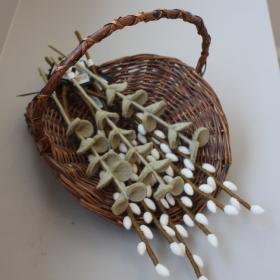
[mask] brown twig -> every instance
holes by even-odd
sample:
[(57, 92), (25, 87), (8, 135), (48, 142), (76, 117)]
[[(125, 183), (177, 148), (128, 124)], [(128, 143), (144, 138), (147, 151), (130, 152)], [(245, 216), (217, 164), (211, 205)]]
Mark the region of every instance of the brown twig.
[[(171, 217), (169, 220), (169, 223), (172, 229), (175, 231), (177, 239), (184, 244), (186, 254), (192, 266), (197, 277), (198, 279), (201, 275), (202, 277), (202, 274), (200, 270), (193, 257), (193, 255), (189, 246), (185, 239), (182, 237), (176, 228), (176, 227), (172, 221)], [(161, 212), (168, 215), (169, 216), (167, 212), (163, 206), (162, 206), (161, 202), (157, 202), (158, 207), (160, 208)]]

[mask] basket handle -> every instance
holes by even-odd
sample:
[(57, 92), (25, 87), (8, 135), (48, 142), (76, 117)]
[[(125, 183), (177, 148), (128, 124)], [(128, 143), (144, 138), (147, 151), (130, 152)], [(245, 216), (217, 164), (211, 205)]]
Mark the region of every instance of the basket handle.
[(193, 15), (187, 11), (176, 9), (170, 10), (161, 9), (148, 12), (143, 12), (133, 15), (129, 15), (124, 17), (120, 17), (105, 25), (96, 32), (82, 40), (78, 46), (71, 52), (69, 56), (62, 61), (56, 69), (38, 97), (44, 99), (54, 91), (64, 73), (81, 58), (90, 47), (106, 38), (114, 32), (128, 26), (132, 26), (142, 22), (156, 21), (162, 18), (171, 19), (176, 19), (180, 18), (184, 21), (195, 25), (197, 29), (197, 33), (202, 36), (202, 50), (201, 55), (197, 63), (195, 70), (198, 74), (202, 75), (203, 68), (206, 66), (206, 61), (209, 54), (208, 50), (210, 45), (211, 39), (210, 35), (209, 35), (202, 19), (198, 16)]

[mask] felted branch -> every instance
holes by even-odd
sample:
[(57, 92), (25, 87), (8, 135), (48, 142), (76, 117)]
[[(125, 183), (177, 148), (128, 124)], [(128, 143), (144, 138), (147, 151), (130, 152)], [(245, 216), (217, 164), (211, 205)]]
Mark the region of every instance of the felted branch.
[[(93, 108), (95, 111), (94, 115), (96, 119), (98, 127), (98, 119), (99, 119), (100, 126), (104, 126), (103, 120), (109, 125), (112, 130), (109, 137), (113, 142), (113, 135), (117, 134), (120, 138), (129, 148), (128, 156), (128, 160), (133, 162), (132, 156), (135, 155), (145, 166), (140, 176), (139, 180), (145, 184), (149, 184), (151, 179), (150, 175), (153, 175), (159, 184), (158, 190), (156, 191), (154, 195), (156, 199), (160, 199), (164, 197), (166, 193), (170, 192), (176, 195), (182, 194), (183, 188), (182, 178), (178, 177), (175, 178), (168, 184), (165, 183), (159, 174), (160, 172), (164, 172), (169, 165), (171, 161), (166, 160), (151, 162), (150, 163), (145, 159), (141, 153), (140, 147), (145, 148), (144, 144), (143, 146), (134, 147), (128, 139), (127, 135), (124, 134), (124, 130), (120, 129), (115, 123), (112, 119), (111, 113), (100, 109), (95, 103), (95, 101), (91, 99), (81, 85), (73, 77), (71, 80), (76, 88), (78, 89), (78, 93), (88, 106)], [(116, 145), (113, 145), (113, 149)]]
[[(185, 248), (185, 252), (192, 266), (197, 277), (198, 278), (202, 276), (200, 269), (196, 263), (193, 257), (193, 253), (191, 251), (188, 244), (178, 231), (175, 225), (172, 221), (172, 219), (169, 219), (169, 223), (173, 230), (175, 231), (177, 239), (184, 244)], [(168, 215), (168, 214), (165, 209), (162, 205), (161, 202), (157, 202), (157, 204), (162, 213)]]
[[(150, 122), (149, 121), (149, 117), (158, 123), (166, 128), (169, 132), (169, 138), (174, 139), (171, 143), (175, 144), (176, 140), (171, 136), (177, 133), (179, 138), (183, 141), (188, 144), (191, 150), (191, 155), (192, 161), (195, 161), (197, 153), (198, 147), (202, 147), (208, 142), (209, 136), (209, 131), (205, 128), (201, 128), (195, 132), (192, 139), (190, 139), (181, 133), (180, 131), (187, 128), (189, 125), (185, 124), (181, 125), (176, 124), (172, 125), (169, 124), (158, 116), (158, 112), (162, 113), (162, 109), (160, 103), (160, 102), (152, 104), (145, 108), (145, 107), (141, 105), (142, 102), (138, 103), (130, 99), (129, 101), (135, 108), (144, 113), (144, 119), (146, 117), (146, 123)], [(100, 77), (94, 74), (88, 69), (78, 62), (76, 66), (83, 70), (90, 76), (95, 80), (99, 82), (106, 92), (110, 87), (112, 85), (108, 85), (108, 82)], [(116, 90), (115, 94), (124, 101), (129, 98)], [(155, 127), (154, 123), (150, 125), (146, 125), (147, 130), (153, 130)], [(145, 125), (145, 119), (144, 122)]]

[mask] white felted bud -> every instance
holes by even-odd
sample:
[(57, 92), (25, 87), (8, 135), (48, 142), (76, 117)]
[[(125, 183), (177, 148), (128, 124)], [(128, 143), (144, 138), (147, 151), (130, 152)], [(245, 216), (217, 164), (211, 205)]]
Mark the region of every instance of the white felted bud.
[(149, 209), (153, 211), (157, 210), (156, 209), (156, 206), (154, 202), (154, 201), (149, 198), (145, 198), (144, 201), (144, 202)]
[(232, 205), (238, 209), (240, 209), (240, 203), (236, 198), (232, 197), (231, 197), (229, 201), (231, 205)]
[(186, 225), (190, 227), (194, 227), (195, 223), (194, 225), (194, 222), (188, 214), (186, 214), (183, 216), (183, 220)]
[(194, 192), (193, 187), (192, 188), (191, 184), (187, 183), (184, 185), (184, 191), (187, 195), (192, 196), (193, 196)]
[(175, 204), (175, 200), (173, 196), (169, 193), (166, 194), (166, 199), (168, 203), (172, 206), (176, 205)]
[(94, 155), (90, 154), (87, 156), (89, 162), (90, 162), (96, 157)]
[(149, 185), (146, 186), (147, 193), (148, 194), (145, 196), (150, 197), (152, 196), (152, 187)]
[(113, 199), (116, 200), (119, 198), (120, 194), (119, 192), (115, 192), (113, 195)]
[(141, 112), (137, 112), (136, 115), (136, 117), (140, 119), (141, 121), (143, 118), (144, 114)]
[(135, 203), (131, 202), (133, 203), (129, 203), (129, 205), (132, 211), (135, 215), (140, 215), (141, 214), (141, 210), (139, 206)]
[(178, 232), (183, 238), (187, 238), (188, 237), (188, 233), (187, 231), (182, 225), (178, 224), (176, 225), (175, 226), (175, 227)]
[(235, 192), (236, 191), (238, 190), (237, 186), (232, 182), (230, 181), (224, 181), (223, 183), (224, 187), (225, 187), (230, 190)]
[(178, 162), (179, 160), (177, 156), (175, 154), (171, 153), (168, 153), (164, 156), (169, 159), (173, 162)]
[(160, 145), (160, 149), (166, 154), (171, 153), (171, 149), (170, 148), (167, 144), (163, 143), (161, 144)]
[(186, 155), (190, 155), (190, 150), (185, 146), (179, 146), (178, 149), (179, 152)]
[(119, 153), (120, 160), (121, 159), (125, 159), (125, 154), (123, 153)]
[(160, 157), (160, 155), (157, 149), (156, 150), (155, 148), (151, 150), (151, 154), (157, 161)]
[(211, 176), (210, 175), (207, 179), (207, 184), (211, 186), (214, 192), (215, 189), (216, 191), (216, 184), (215, 179)]
[(146, 131), (143, 125), (141, 124), (139, 124), (137, 128), (138, 132), (142, 135), (146, 135)]
[(142, 144), (146, 144), (147, 142), (147, 138), (143, 135), (138, 133), (137, 137), (138, 141)]
[(170, 165), (166, 170), (165, 173), (171, 177), (174, 177), (174, 171)]
[(218, 240), (216, 235), (214, 234), (209, 234), (207, 237), (208, 242), (214, 247), (217, 248), (218, 246)]
[(166, 183), (170, 183), (173, 179), (171, 176), (167, 175), (163, 176), (163, 178)]
[(168, 225), (169, 221), (169, 216), (166, 214), (162, 214), (160, 217), (160, 221), (161, 225), (164, 225), (162, 226), (167, 225)]
[(169, 209), (170, 207), (167, 201), (166, 201), (163, 197), (160, 201), (164, 207), (164, 208)]
[(153, 234), (151, 230), (148, 226), (144, 225), (142, 225), (141, 224), (140, 229), (143, 233), (146, 238), (150, 240), (154, 239), (153, 238)]
[(199, 186), (199, 190), (205, 193), (210, 194), (214, 191), (213, 190), (211, 186), (207, 184), (203, 184)]
[(163, 131), (157, 129), (157, 130), (154, 131), (154, 134), (158, 137), (162, 139), (165, 139), (166, 137)]
[(211, 200), (208, 200), (207, 203), (207, 207), (210, 212), (215, 213), (217, 212), (217, 207), (215, 203)]
[(194, 165), (191, 160), (186, 158), (185, 160), (184, 158), (183, 164), (184, 162), (184, 166), (192, 171), (194, 171), (195, 168)]
[(215, 173), (216, 172), (216, 168), (212, 165), (208, 163), (203, 163), (202, 166), (202, 168), (210, 173)]
[(193, 258), (196, 264), (201, 268), (203, 268), (204, 264), (200, 256), (196, 255), (193, 255)]
[(130, 217), (129, 216), (125, 216), (123, 220), (123, 225), (126, 230), (130, 230), (132, 225), (132, 222)]
[(107, 172), (103, 170), (99, 172), (99, 177), (102, 178), (106, 173)]
[(163, 228), (168, 235), (172, 237), (175, 237), (176, 234), (174, 230), (170, 227), (166, 225), (162, 225)]
[(265, 211), (261, 206), (257, 205), (252, 205), (250, 211), (254, 214), (259, 215), (264, 213)]
[(174, 255), (179, 256), (183, 256), (182, 253), (182, 249), (180, 245), (176, 242), (172, 242), (170, 245), (170, 249)]
[(206, 225), (208, 225), (208, 221), (207, 217), (203, 214), (201, 213), (197, 213), (195, 216), (195, 220), (201, 224)]
[(137, 146), (138, 144), (139, 143), (135, 140), (134, 140), (131, 142), (133, 146)]
[(127, 153), (127, 147), (124, 143), (120, 143), (119, 146), (119, 151), (125, 154)]
[(187, 178), (189, 179), (193, 178), (193, 173), (190, 169), (184, 168), (181, 170), (181, 174)]
[(237, 208), (235, 206), (231, 205), (225, 205), (224, 210), (225, 214), (229, 215), (230, 216), (235, 216), (239, 214), (239, 212)]
[(192, 201), (189, 197), (185, 196), (183, 196), (180, 198), (182, 203), (187, 207), (190, 208), (193, 206), (193, 202)]
[(139, 254), (139, 255), (143, 256), (145, 254), (146, 250), (146, 244), (143, 242), (139, 242), (141, 243), (138, 243), (137, 247), (137, 251)]
[(160, 276), (164, 277), (168, 277), (170, 276), (170, 272), (169, 271), (166, 267), (159, 263), (159, 265), (158, 263), (155, 267), (156, 271)]
[(133, 173), (132, 172), (130, 179), (135, 182), (138, 181), (139, 177), (137, 174)]
[(204, 276), (202, 276), (197, 280), (207, 280), (209, 279)]
[(145, 222), (145, 223), (150, 224), (151, 223), (153, 218), (151, 213), (149, 212), (145, 212), (143, 216), (143, 218)]

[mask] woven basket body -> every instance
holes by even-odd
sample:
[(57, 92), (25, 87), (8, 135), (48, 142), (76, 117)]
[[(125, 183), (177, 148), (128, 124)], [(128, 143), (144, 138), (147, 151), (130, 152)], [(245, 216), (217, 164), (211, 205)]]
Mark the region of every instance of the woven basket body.
[[(102, 217), (112, 222), (121, 224), (122, 218), (114, 215), (111, 210), (113, 202), (112, 194), (116, 191), (113, 185), (105, 190), (95, 190), (98, 182), (98, 177), (87, 179), (84, 174), (88, 164), (86, 156), (77, 156), (76, 151), (78, 144), (74, 138), (66, 137), (66, 127), (58, 111), (49, 96), (54, 89), (59, 90), (59, 81), (65, 71), (81, 57), (90, 46), (108, 36), (114, 31), (128, 25), (133, 25), (141, 21), (149, 21), (163, 18), (180, 18), (196, 25), (199, 33), (204, 38), (202, 55), (195, 69), (174, 58), (145, 54), (121, 58), (104, 64), (97, 67), (97, 71), (107, 76), (114, 82), (127, 81), (128, 87), (124, 94), (131, 94), (140, 88), (147, 91), (149, 95), (148, 103), (160, 100), (165, 100), (167, 104), (167, 109), (163, 118), (170, 123), (187, 120), (193, 122), (193, 129), (204, 126), (210, 130), (210, 141), (198, 152), (197, 163), (208, 162), (213, 164), (217, 170), (217, 178), (222, 182), (225, 178), (231, 162), (231, 156), (229, 142), (229, 135), (227, 122), (218, 99), (214, 92), (200, 74), (206, 61), (210, 39), (201, 19), (186, 12), (177, 10), (158, 10), (149, 13), (145, 13), (121, 18), (107, 25), (92, 35), (86, 38), (61, 64), (54, 73), (46, 87), (41, 92), (27, 107), (26, 118), (29, 128), (42, 155), (57, 174), (60, 182), (79, 200), (82, 205)], [(71, 115), (91, 120), (91, 115), (86, 106), (76, 98), (70, 97), (69, 108)], [(179, 222), (182, 216), (180, 208), (172, 207), (169, 213), (173, 220)], [(196, 212), (204, 206), (206, 201), (196, 196), (194, 200), (194, 206), (192, 211)], [(121, 120), (122, 126), (136, 128), (136, 122), (132, 120)], [(206, 178), (201, 175), (195, 177), (195, 183), (199, 185)], [(117, 103), (113, 109), (118, 112), (120, 107)], [(220, 191), (218, 187), (214, 195)], [(190, 130), (190, 134), (194, 131)]]

